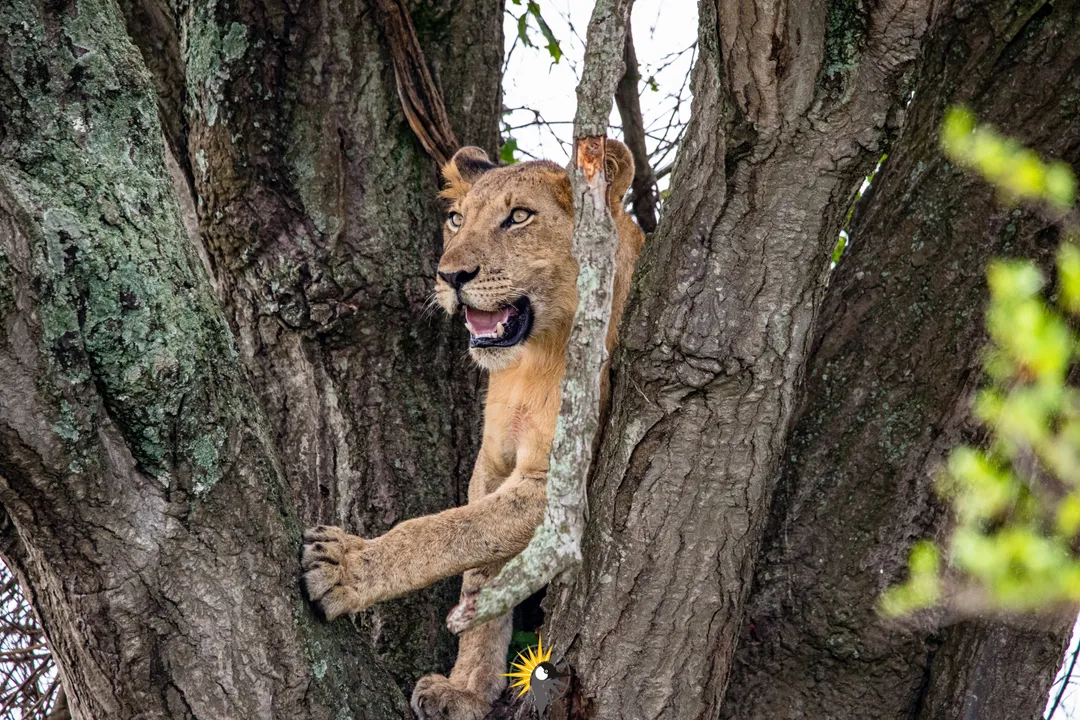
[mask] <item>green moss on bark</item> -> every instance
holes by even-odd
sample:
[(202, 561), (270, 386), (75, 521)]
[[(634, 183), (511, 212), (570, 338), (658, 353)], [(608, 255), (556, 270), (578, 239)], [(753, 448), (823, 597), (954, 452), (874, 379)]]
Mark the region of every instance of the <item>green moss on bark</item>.
[(5, 136), (16, 141), (7, 143), (0, 171), (7, 193), (38, 229), (32, 235), (32, 271), (40, 304), (44, 349), (62, 383), (53, 390), (60, 401), (53, 429), (66, 441), (75, 442), (81, 435), (75, 403), (93, 393), (78, 393), (78, 385), (93, 384), (124, 434), (142, 471), (165, 477), (179, 463), (190, 467), (194, 487), (205, 493), (220, 476), (224, 421), (233, 411), (220, 388), (236, 386), (236, 364), (219, 362), (235, 356), (227, 329), (186, 238), (165, 166), (153, 86), (110, 3), (82, 0), (57, 28), (26, 20), (36, 17), (36, 4), (15, 0), (0, 11), (0, 25), (10, 49), (3, 70), (14, 96), (7, 104)]
[(208, 125), (213, 126), (217, 121), (221, 109), (226, 100), (224, 89), (231, 76), (231, 67), (242, 59), (248, 50), (248, 28), (239, 22), (232, 22), (225, 26), (217, 22), (215, 10), (217, 3), (213, 0), (202, 5), (190, 9), (191, 19), (188, 24), (186, 77), (190, 96), (198, 99), (198, 105)]

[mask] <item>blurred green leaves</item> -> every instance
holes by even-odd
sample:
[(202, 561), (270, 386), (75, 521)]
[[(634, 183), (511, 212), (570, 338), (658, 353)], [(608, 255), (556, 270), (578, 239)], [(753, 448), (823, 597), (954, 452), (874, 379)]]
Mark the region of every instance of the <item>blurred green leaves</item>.
[[(995, 260), (987, 270), (990, 299), (985, 318), (990, 341), (984, 356), (985, 383), (974, 401), (974, 414), (987, 430), (987, 439), (981, 447), (961, 446), (950, 452), (937, 489), (955, 512), (955, 525), (941, 548), (929, 541), (918, 542), (910, 555), (908, 581), (890, 589), (881, 597), (880, 610), (891, 617), (935, 605), (946, 595), (966, 598), (982, 608), (1015, 611), (1080, 600), (1080, 390), (1068, 382), (1080, 354), (1080, 248), (1068, 239), (1058, 251), (1056, 284), (1051, 288), (1035, 264), (1020, 260)], [(1066, 163), (1043, 161), (1037, 154), (988, 127), (978, 125), (968, 110), (956, 107), (947, 113), (941, 135), (943, 150), (952, 162), (980, 173), (1001, 191), (1003, 201), (1044, 203), (1059, 214), (1072, 209), (1077, 181)]]
[(1068, 210), (1074, 205), (1076, 193), (1076, 179), (1070, 167), (1061, 161), (1045, 162), (1034, 152), (1012, 139), (1001, 136), (990, 126), (978, 125), (972, 112), (962, 107), (953, 107), (947, 113), (943, 124), (941, 139), (946, 156), (958, 165), (978, 171), (1002, 192), (1007, 202), (1030, 200), (1041, 201), (1057, 209)]
[(514, 164), (518, 162), (515, 154), (518, 149), (518, 143), (516, 139), (512, 137), (507, 137), (500, 148), (499, 154), (501, 162), (505, 164)]

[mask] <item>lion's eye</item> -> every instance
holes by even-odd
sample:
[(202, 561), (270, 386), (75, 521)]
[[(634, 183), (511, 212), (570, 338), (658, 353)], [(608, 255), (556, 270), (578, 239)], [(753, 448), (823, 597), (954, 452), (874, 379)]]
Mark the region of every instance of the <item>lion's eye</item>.
[(532, 211), (522, 208), (515, 208), (510, 215), (510, 219), (513, 224), (521, 224), (525, 222), (534, 214)]
[(463, 223), (463, 217), (460, 213), (456, 212), (452, 212), (448, 214), (447, 220), (451, 228), (455, 230), (460, 228)]

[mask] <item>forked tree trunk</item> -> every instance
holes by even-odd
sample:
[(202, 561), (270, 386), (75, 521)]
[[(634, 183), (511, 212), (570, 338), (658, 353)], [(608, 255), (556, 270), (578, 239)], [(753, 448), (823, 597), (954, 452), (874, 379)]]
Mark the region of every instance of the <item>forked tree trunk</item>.
[(1040, 716), (1072, 622), (1070, 618), (1015, 618), (1012, 625), (984, 621), (913, 628), (883, 622), (872, 609), (882, 590), (905, 577), (907, 552), (915, 540), (941, 533), (947, 520), (932, 491), (946, 449), (979, 437), (970, 419), (970, 397), (981, 376), (987, 262), (996, 256), (1033, 258), (1049, 269), (1060, 239), (1055, 224), (1032, 213), (1004, 208), (987, 182), (949, 164), (941, 154), (937, 135), (947, 106), (966, 103), (980, 118), (1045, 155), (1080, 164), (1080, 133), (1075, 99), (1080, 91), (1080, 8), (1075, 4), (1028, 3), (1021, 8), (986, 2), (943, 5), (944, 21), (928, 42), (905, 129), (852, 221), (853, 244), (830, 279), (799, 408), (781, 468), (778, 489), (722, 717), (734, 719), (827, 717), (1007, 720)]
[[(928, 661), (942, 635), (883, 626), (871, 610), (879, 591), (897, 579), (911, 541), (940, 527), (943, 515), (929, 504), (929, 467), (958, 435), (936, 427), (946, 413), (955, 429), (963, 418), (982, 325), (981, 279), (986, 260), (1004, 247), (992, 243), (993, 192), (953, 171), (923, 194), (928, 205), (911, 207), (911, 195), (926, 186), (926, 166), (940, 167), (936, 127), (952, 94), (1014, 114), (1007, 130), (1072, 160), (1073, 112), (1042, 99), (1029, 113), (1014, 113), (1022, 97), (1050, 98), (1074, 63), (1076, 20), (1064, 10), (1047, 26), (1025, 24), (1040, 8), (997, 3), (935, 8), (899, 2), (877, 5), (868, 13), (798, 4), (775, 9), (703, 4), (694, 115), (664, 220), (643, 261), (634, 308), (627, 314), (612, 414), (590, 491), (591, 518), (583, 573), (555, 593), (552, 639), (563, 646), (581, 680), (578, 715), (585, 717), (775, 717), (956, 717), (975, 708), (979, 717), (1018, 717), (1039, 705), (1060, 657), (1064, 628), (1060, 619), (1040, 633), (982, 625), (955, 627), (932, 673)], [(896, 149), (905, 168), (878, 191), (879, 224), (855, 232), (863, 267), (850, 260), (829, 288), (830, 303), (815, 335), (809, 334), (837, 228), (868, 151), (879, 154), (907, 99), (899, 82), (928, 23), (934, 28), (908, 128)], [(756, 594), (743, 609), (777, 471), (785, 481), (768, 537)], [(797, 381), (811, 341), (817, 348), (804, 401)], [(964, 221), (944, 250), (934, 240), (953, 220)], [(1025, 688), (981, 686), (1009, 675), (1025, 678)], [(918, 357), (926, 375), (912, 379), (902, 359)], [(732, 686), (724, 692), (740, 635), (743, 641)], [(804, 409), (790, 439), (787, 420), (796, 403)], [(951, 311), (932, 289), (949, 293)], [(843, 345), (846, 365), (832, 355)]]
[(929, 3), (913, 0), (877, 4), (864, 16), (853, 7), (800, 3), (713, 2), (700, 3), (700, 58), (695, 72), (693, 116), (681, 148), (665, 213), (639, 264), (636, 294), (625, 315), (613, 384), (613, 403), (590, 488), (590, 517), (584, 545), (585, 563), (571, 583), (550, 589), (551, 641), (565, 651), (580, 681), (578, 715), (601, 718), (657, 717), (710, 718), (718, 714), (735, 644), (743, 624), (743, 606), (793, 408), (793, 399), (840, 219), (862, 175), (872, 168), (904, 104), (902, 81), (928, 22)]
[[(0, 488), (3, 546), (43, 618), (76, 718), (407, 718), (402, 689), (429, 669), (447, 669), (454, 645), (442, 622), (455, 597), (453, 581), (365, 613), (356, 625), (315, 623), (296, 585), (300, 528), (320, 520), (373, 536), (403, 519), (459, 503), (475, 454), (479, 378), (464, 359), (464, 332), (424, 309), (439, 248), (436, 172), (402, 116), (375, 4), (360, 0), (8, 0), (0, 9)], [(663, 218), (643, 257), (613, 373), (613, 404), (593, 475), (584, 567), (550, 592), (551, 635), (579, 678), (572, 713), (586, 717), (1017, 717), (1030, 714), (1060, 651), (1061, 628), (1037, 634), (977, 624), (913, 631), (881, 625), (869, 609), (878, 592), (900, 574), (909, 540), (942, 527), (928, 482), (936, 457), (964, 434), (965, 402), (977, 375), (984, 261), (998, 253), (1046, 257), (1057, 239), (1039, 219), (997, 210), (990, 190), (937, 157), (935, 128), (952, 93), (1013, 136), (1076, 163), (1077, 12), (1073, 6), (888, 0), (878, 4), (703, 1), (694, 111)], [(419, 0), (408, 5), (459, 140), (495, 150), (500, 94), (502, 2)], [(859, 182), (887, 146), (893, 158), (854, 222), (855, 246), (824, 289), (835, 234)], [(184, 231), (163, 159), (162, 134), (175, 154), (199, 221), (194, 244)], [(919, 85), (900, 140), (901, 119), (925, 34)]]

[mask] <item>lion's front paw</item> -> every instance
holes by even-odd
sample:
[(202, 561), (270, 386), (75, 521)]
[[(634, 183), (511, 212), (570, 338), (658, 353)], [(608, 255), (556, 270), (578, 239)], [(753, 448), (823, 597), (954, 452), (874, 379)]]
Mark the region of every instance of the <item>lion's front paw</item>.
[(301, 562), (304, 572), (304, 584), (310, 600), (318, 607), (329, 621), (342, 615), (361, 611), (380, 599), (382, 595), (380, 572), (374, 557), (374, 542), (345, 533), (340, 527), (319, 526), (307, 530), (304, 535), (305, 544)]
[(491, 709), (491, 704), (480, 694), (458, 686), (442, 675), (434, 674), (423, 677), (419, 680), (412, 694), (411, 705), (419, 720), (482, 720)]

